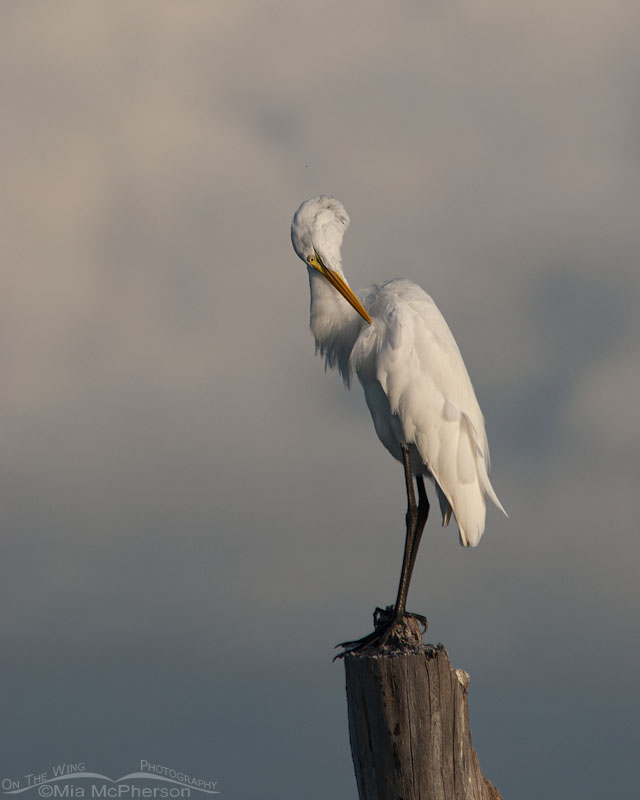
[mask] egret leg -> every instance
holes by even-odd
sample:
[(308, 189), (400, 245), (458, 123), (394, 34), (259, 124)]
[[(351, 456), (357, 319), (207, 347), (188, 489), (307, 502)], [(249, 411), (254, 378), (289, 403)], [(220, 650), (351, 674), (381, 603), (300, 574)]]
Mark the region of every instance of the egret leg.
[(429, 514), (430, 506), (426, 491), (423, 477), (419, 475), (416, 478), (419, 499), (418, 506), (418, 515), (411, 552), (409, 570), (408, 582), (410, 582), (412, 576), (418, 550), (421, 539)]
[(427, 620), (422, 615), (406, 613), (406, 599), (420, 540), (429, 515), (429, 504), (422, 476), (416, 476), (418, 491), (418, 505), (416, 501), (408, 447), (401, 445), (407, 495), (406, 532), (402, 569), (395, 606), (389, 606), (385, 609), (376, 608), (374, 615), (374, 632), (358, 640), (343, 642), (336, 646), (347, 648), (334, 658), (342, 658), (346, 653), (369, 649), (375, 652), (381, 650), (386, 644), (395, 628), (400, 624), (405, 616), (415, 617), (426, 630)]
[(409, 450), (406, 445), (402, 445), (402, 451), (407, 497), (406, 530), (405, 544), (402, 567), (397, 596), (391, 625), (398, 623), (404, 616), (409, 585), (413, 563), (415, 562), (415, 538), (419, 520), (418, 507), (416, 503), (413, 481), (413, 477), (410, 466)]

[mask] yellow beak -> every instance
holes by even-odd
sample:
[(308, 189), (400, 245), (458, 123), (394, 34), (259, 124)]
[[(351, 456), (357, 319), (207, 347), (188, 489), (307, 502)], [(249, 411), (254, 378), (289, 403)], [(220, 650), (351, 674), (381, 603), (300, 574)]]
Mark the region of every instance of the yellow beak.
[(366, 310), (352, 290), (341, 276), (337, 273), (326, 267), (316, 252), (313, 256), (308, 258), (308, 263), (328, 280), (328, 281), (358, 313), (369, 324), (373, 321)]

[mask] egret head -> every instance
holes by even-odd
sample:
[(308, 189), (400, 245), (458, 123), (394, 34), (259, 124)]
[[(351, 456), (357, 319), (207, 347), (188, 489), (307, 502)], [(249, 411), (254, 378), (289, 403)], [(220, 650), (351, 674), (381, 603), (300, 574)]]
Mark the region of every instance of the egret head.
[(295, 213), (291, 228), (291, 238), (295, 252), (307, 265), (310, 270), (314, 270), (323, 276), (353, 307), (367, 322), (371, 322), (371, 318), (346, 282), (341, 267), (341, 246), (344, 233), (350, 222), (348, 215), (342, 204), (332, 196), (324, 195), (303, 202)]
[(324, 195), (303, 202), (294, 215), (291, 230), (291, 236), (294, 249), (300, 258), (308, 263), (310, 258), (317, 254), (322, 258), (327, 267), (339, 270), (341, 262), (340, 250), (344, 233), (350, 222), (349, 218), (342, 204), (332, 196)]

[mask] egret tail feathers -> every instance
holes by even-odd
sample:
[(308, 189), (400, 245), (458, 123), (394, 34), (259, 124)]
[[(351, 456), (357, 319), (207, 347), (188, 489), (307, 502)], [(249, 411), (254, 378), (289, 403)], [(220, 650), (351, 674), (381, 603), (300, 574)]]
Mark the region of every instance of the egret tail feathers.
[(478, 478), (482, 487), (486, 494), (492, 501), (497, 508), (508, 518), (508, 514), (502, 505), (495, 492), (489, 479), (484, 459), (480, 458), (477, 461)]
[(476, 430), (468, 415), (464, 412), (460, 415), (474, 446), (475, 464), (477, 476), (481, 487), (486, 495), (488, 495), (496, 507), (504, 513), (508, 519), (508, 515), (497, 496), (488, 476), (487, 465), (489, 461), (488, 450), (485, 452), (480, 441)]

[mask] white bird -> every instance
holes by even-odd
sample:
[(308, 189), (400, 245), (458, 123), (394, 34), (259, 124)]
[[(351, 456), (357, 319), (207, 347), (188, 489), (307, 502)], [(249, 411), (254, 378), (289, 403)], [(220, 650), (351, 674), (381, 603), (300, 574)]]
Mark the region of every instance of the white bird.
[[(506, 514), (488, 478), (489, 452), (483, 416), (457, 344), (445, 320), (431, 297), (417, 284), (398, 278), (375, 285), (360, 301), (348, 285), (341, 265), (341, 243), (350, 220), (341, 202), (327, 195), (303, 201), (294, 216), (290, 233), (294, 250), (307, 266), (310, 285), (310, 328), (327, 366), (338, 369), (348, 386), (354, 371), (361, 382), (377, 435), (384, 446), (404, 467), (408, 501), (406, 542), (401, 579), (392, 617), (382, 621), (383, 635), (374, 634), (346, 645), (380, 647), (405, 614), (406, 597), (420, 538), (430, 510), (423, 477), (433, 480), (445, 526), (455, 516), (462, 546), (476, 547), (485, 529), (486, 496)], [(417, 483), (419, 504), (415, 501), (413, 476)]]

